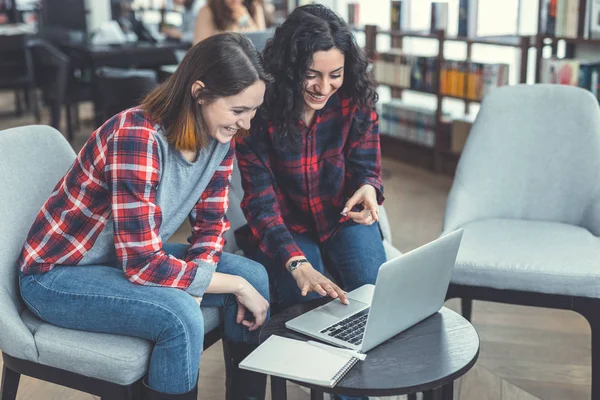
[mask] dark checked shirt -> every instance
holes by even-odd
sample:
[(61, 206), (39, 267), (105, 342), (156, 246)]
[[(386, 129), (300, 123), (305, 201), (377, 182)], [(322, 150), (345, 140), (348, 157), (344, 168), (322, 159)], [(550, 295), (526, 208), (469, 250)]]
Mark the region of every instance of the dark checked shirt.
[[(44, 273), (59, 265), (108, 265), (121, 267), (126, 277), (135, 284), (172, 287), (187, 290), (190, 294), (201, 296), (208, 285), (219, 261), (224, 243), (223, 235), (230, 225), (225, 215), (228, 205), (229, 181), (233, 168), (234, 144), (221, 144), (214, 140), (199, 152), (196, 162), (190, 162), (166, 141), (161, 127), (150, 122), (142, 109), (129, 109), (113, 117), (91, 135), (71, 167), (58, 183), (36, 218), (26, 240), (18, 262), (20, 269), (26, 274)], [(189, 247), (185, 259), (179, 259), (163, 252), (162, 245), (188, 217), (192, 227)]]
[[(301, 145), (295, 149), (279, 150), (274, 143), (274, 137), (278, 134), (277, 127), (267, 123), (268, 128), (256, 128), (262, 124), (254, 124), (249, 135), (237, 140), (236, 153), (241, 174), (244, 196), (241, 204), (251, 231), (251, 240), (270, 258), (282, 266), (293, 256), (303, 256), (291, 233), (310, 233), (320, 244), (331, 237), (350, 218), (340, 215), (347, 200), (363, 185), (370, 184), (376, 189), (379, 204), (383, 203), (383, 189), (380, 173), (380, 147), (377, 114), (373, 109), (359, 109), (337, 95), (331, 98), (323, 109), (316, 112), (314, 121), (309, 128), (300, 122), (302, 137)], [(359, 134), (355, 122), (358, 117), (367, 121), (366, 130)]]

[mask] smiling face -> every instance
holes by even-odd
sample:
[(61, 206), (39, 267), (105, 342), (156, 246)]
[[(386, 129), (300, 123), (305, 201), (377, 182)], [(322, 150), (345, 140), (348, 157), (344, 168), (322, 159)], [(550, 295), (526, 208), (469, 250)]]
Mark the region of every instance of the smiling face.
[(311, 120), (314, 112), (323, 108), (331, 96), (342, 86), (344, 77), (344, 65), (345, 59), (344, 54), (339, 50), (335, 48), (325, 51), (318, 51), (313, 54), (313, 61), (305, 75), (305, 90), (304, 94), (305, 108), (305, 118), (308, 123)]
[(221, 143), (229, 143), (239, 129), (249, 130), (251, 119), (255, 116), (257, 108), (262, 104), (265, 92), (265, 83), (259, 80), (241, 92), (233, 96), (219, 98), (209, 104), (202, 106), (202, 116), (209, 135)]

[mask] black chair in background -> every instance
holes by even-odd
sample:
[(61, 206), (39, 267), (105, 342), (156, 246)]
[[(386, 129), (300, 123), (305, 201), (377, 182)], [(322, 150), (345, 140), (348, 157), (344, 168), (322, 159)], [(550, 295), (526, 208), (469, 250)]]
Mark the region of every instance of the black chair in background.
[(150, 70), (144, 70), (124, 69), (104, 67), (98, 69), (96, 73), (97, 79), (97, 83), (102, 99), (102, 109), (104, 121), (110, 118), (114, 115), (124, 110), (138, 105), (145, 95), (157, 86), (158, 79), (156, 71)]
[[(69, 73), (69, 58), (61, 51), (56, 47), (44, 40), (35, 38), (27, 42), (27, 44), (31, 52), (34, 68), (35, 83), (42, 91), (42, 102), (50, 107), (51, 126), (60, 131), (61, 108), (64, 102), (68, 83)], [(69, 132), (69, 140), (72, 139), (72, 132)]]
[(41, 89), (43, 102), (50, 107), (51, 126), (60, 131), (62, 108), (63, 104), (66, 109), (66, 131), (69, 142), (73, 142), (75, 135), (75, 129), (79, 129), (79, 119), (78, 106), (80, 102), (92, 101), (92, 93), (91, 84), (77, 78), (71, 66), (69, 57), (60, 49), (46, 40), (36, 38), (28, 41), (27, 45), (30, 50), (33, 61), (36, 86)]
[(35, 83), (34, 70), (32, 58), (27, 45), (28, 35), (24, 34), (17, 34), (15, 35), (0, 35), (0, 89), (10, 89), (15, 90), (16, 99), (15, 106), (17, 115), (22, 114), (22, 106), (20, 97), (20, 93), (24, 92), (27, 105), (31, 105), (37, 122), (39, 123), (40, 119), (40, 115), (38, 103), (35, 94)]

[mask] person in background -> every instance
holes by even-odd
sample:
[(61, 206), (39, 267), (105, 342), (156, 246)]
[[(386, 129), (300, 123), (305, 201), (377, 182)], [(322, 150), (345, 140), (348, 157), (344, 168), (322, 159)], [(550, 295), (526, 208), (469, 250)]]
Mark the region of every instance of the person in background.
[[(263, 54), (266, 70), (274, 76), (275, 82), (268, 87), (265, 99), (248, 135), (237, 139), (236, 151), (244, 195), (241, 205), (248, 222), (249, 229), (238, 229), (236, 237), (239, 245), (247, 254), (267, 267), (272, 287), (272, 304), (285, 308), (297, 303), (328, 295), (348, 304), (345, 293), (366, 284), (374, 284), (380, 267), (386, 260), (381, 231), (378, 225), (378, 206), (383, 203), (378, 122), (375, 106), (378, 98), (365, 54), (357, 44), (349, 26), (331, 10), (319, 4), (297, 7), (276, 31), (274, 37), (268, 42)], [(326, 267), (340, 286), (324, 275)]]
[[(92, 134), (37, 216), (29, 232), (17, 263), (22, 298), (35, 315), (52, 324), (70, 329), (134, 336), (154, 342), (147, 375), (143, 380), (146, 399), (161, 400), (171, 399), (194, 400), (198, 397), (197, 378), (204, 337), (204, 321), (199, 305), (224, 308), (224, 346), (228, 351), (227, 399), (264, 399), (266, 379), (264, 375), (239, 369), (237, 365), (257, 346), (259, 329), (269, 316), (269, 284), (264, 267), (249, 259), (223, 252), (224, 234), (230, 226), (227, 216), (229, 186), (234, 160), (234, 137), (238, 130), (248, 130), (257, 108), (261, 105), (269, 76), (264, 70), (260, 55), (248, 39), (239, 34), (225, 33), (210, 38), (191, 48), (173, 75), (144, 99), (141, 105), (113, 116)], [(166, 243), (187, 218), (193, 228), (187, 244)]]
[(239, 32), (258, 31), (266, 29), (265, 15), (262, 0), (208, 0), (208, 3), (200, 9), (197, 16), (193, 43), (196, 43), (208, 37), (220, 32), (229, 31)]
[(205, 4), (205, 0), (173, 0), (173, 3), (184, 7), (184, 12), (182, 16), (182, 24), (181, 29), (172, 27), (166, 28), (163, 32), (165, 36), (171, 39), (177, 39), (186, 42), (193, 42), (195, 30), (196, 19), (200, 10)]

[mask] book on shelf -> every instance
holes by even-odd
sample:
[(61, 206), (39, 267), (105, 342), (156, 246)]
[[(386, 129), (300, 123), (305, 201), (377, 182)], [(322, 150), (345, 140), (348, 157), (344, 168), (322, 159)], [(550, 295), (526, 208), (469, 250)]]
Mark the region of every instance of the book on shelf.
[(540, 11), (540, 22), (539, 33), (551, 36), (570, 38), (577, 38), (579, 34), (580, 23), (583, 23), (582, 31), (584, 38), (600, 38), (600, 0), (586, 0), (586, 8), (583, 12), (584, 17), (583, 21), (579, 21), (580, 9), (581, 4), (579, 0), (542, 0), (542, 7)]
[(541, 11), (541, 20), (539, 32), (546, 35), (554, 35), (556, 27), (557, 1), (558, 0), (543, 0)]
[(448, 22), (449, 8), (449, 4), (446, 2), (435, 1), (431, 3), (431, 21), (430, 25), (432, 34), (440, 30), (446, 31), (448, 28), (449, 20)]
[(349, 3), (347, 4), (348, 12), (348, 24), (356, 26), (360, 25), (359, 24), (359, 3)]
[(393, 99), (386, 103), (382, 104), (380, 119), (380, 131), (384, 134), (390, 136), (395, 137), (427, 147), (433, 148), (435, 145), (436, 137), (435, 133), (436, 127), (436, 109), (409, 103), (399, 99)]
[(593, 61), (573, 59), (563, 59), (551, 58), (549, 59), (544, 59), (542, 64), (541, 79), (541, 83), (559, 84), (575, 86), (588, 90), (600, 101), (599, 95), (600, 91), (599, 85), (600, 65), (600, 60)]
[[(490, 64), (448, 60), (443, 63), (440, 75), (439, 90), (442, 95), (464, 98), (470, 100), (479, 101), (494, 88), (507, 85), (509, 81), (509, 64)], [(424, 57), (405, 54), (399, 49), (385, 53), (379, 53), (373, 63), (374, 77), (378, 83), (428, 93), (437, 93), (438, 88), (437, 57)]]
[(588, 0), (589, 5), (590, 3), (589, 9), (588, 7), (589, 12), (587, 20), (589, 21), (589, 30), (588, 37), (592, 39), (600, 39), (600, 0)]
[(580, 66), (578, 84), (578, 86), (585, 89), (590, 91), (598, 99), (600, 99), (598, 95), (599, 93), (599, 84), (600, 64), (600, 60), (595, 62), (581, 62)]
[(478, 0), (459, 0), (458, 27), (458, 36), (465, 37), (473, 37), (477, 36), (477, 22)]
[(440, 88), (440, 93), (444, 95), (463, 98), (478, 101), (482, 99), (492, 90), (498, 87), (508, 85), (509, 81), (509, 64), (491, 64), (446, 60), (442, 66)]
[(541, 80), (542, 83), (560, 84), (567, 85), (578, 86), (579, 82), (579, 74), (580, 64), (579, 60), (573, 59), (565, 59), (552, 58), (548, 59), (544, 59), (542, 63)]
[(437, 91), (436, 67), (436, 57), (422, 57), (405, 54), (399, 49), (394, 49), (385, 53), (379, 53), (373, 63), (374, 77), (377, 83), (420, 91), (434, 93)]
[(407, 30), (408, 5), (407, 1), (399, 0), (391, 0), (391, 14), (390, 29), (396, 31)]

